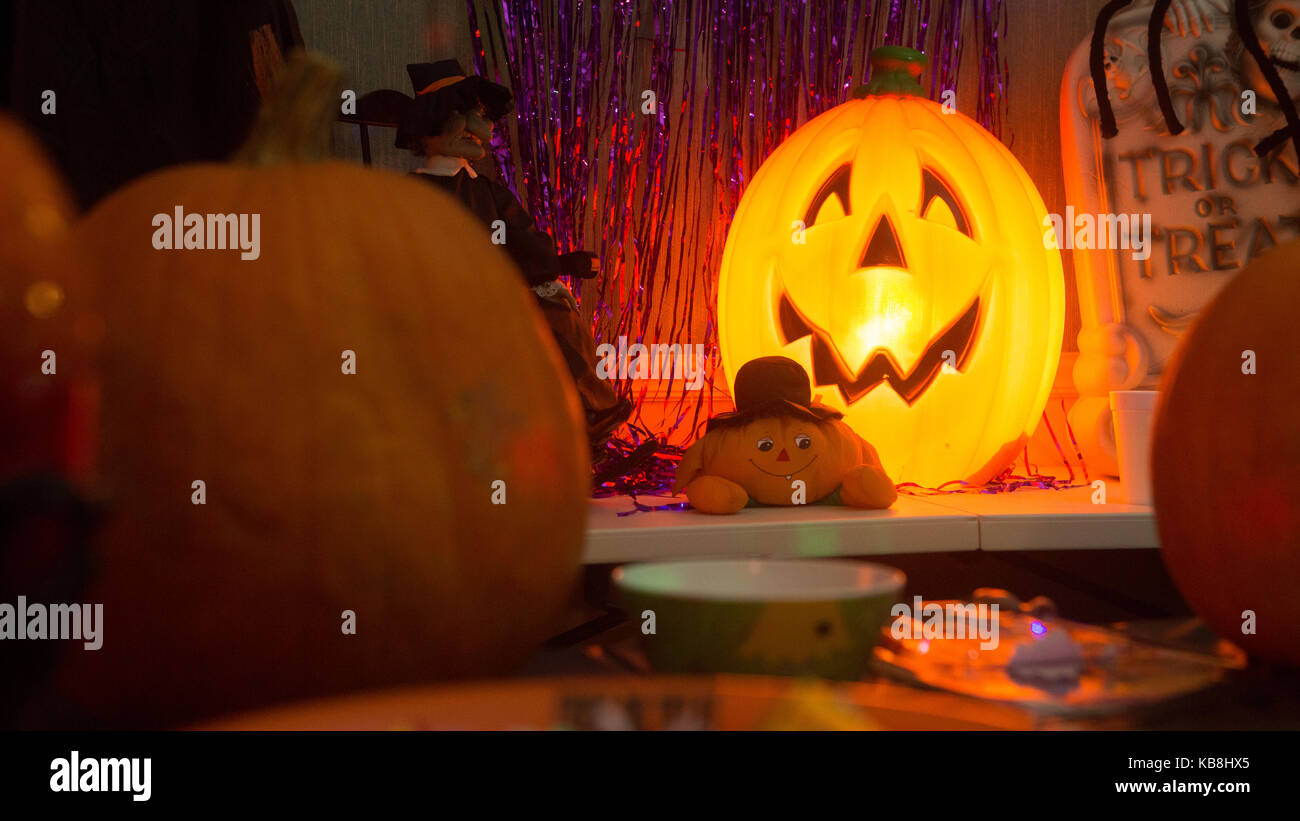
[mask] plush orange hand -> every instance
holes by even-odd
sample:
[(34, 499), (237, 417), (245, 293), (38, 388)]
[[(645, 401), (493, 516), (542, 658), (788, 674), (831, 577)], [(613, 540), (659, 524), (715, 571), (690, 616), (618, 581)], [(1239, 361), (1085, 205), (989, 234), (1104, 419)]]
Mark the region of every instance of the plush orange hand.
[(897, 498), (897, 491), (891, 479), (878, 465), (864, 464), (852, 469), (846, 475), (841, 488), (841, 501), (846, 505), (857, 508), (870, 509), (882, 509), (890, 507)]
[(749, 496), (741, 486), (727, 479), (717, 476), (705, 475), (694, 479), (685, 486), (684, 492), (693, 507), (703, 513), (716, 514), (735, 514), (745, 507), (749, 500)]

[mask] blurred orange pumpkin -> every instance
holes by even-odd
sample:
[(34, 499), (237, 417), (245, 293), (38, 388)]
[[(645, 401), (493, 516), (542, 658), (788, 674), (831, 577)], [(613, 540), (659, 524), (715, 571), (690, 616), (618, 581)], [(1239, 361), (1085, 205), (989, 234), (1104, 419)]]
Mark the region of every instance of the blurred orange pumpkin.
[(91, 468), (94, 400), (90, 355), (98, 330), (93, 316), (85, 312), (85, 262), (70, 239), (73, 206), (59, 175), (43, 151), (17, 122), (0, 116), (0, 157), (4, 158), (4, 183), (0, 188), (0, 346), (0, 481), (31, 472), (56, 472), (84, 479)]
[[(282, 701), (396, 683), (502, 672), (524, 660), (551, 631), (578, 575), (589, 481), (580, 408), (554, 346), (512, 263), (452, 199), (416, 181), (339, 162), (302, 162), (295, 154), (338, 103), (332, 76), (310, 59), (287, 68), (284, 98), (315, 113), (270, 114), (248, 163), (178, 167), (139, 180), (102, 202), (78, 227), (79, 239), (108, 266), (97, 297), (106, 319), (102, 469), (113, 516), (97, 557), (100, 571), (90, 600), (105, 602), (103, 650), (71, 650), (51, 689), (45, 724), (148, 726), (173, 724)], [(179, 206), (194, 214), (260, 214), (260, 256), (245, 261), (237, 250), (154, 250), (154, 218)], [(200, 480), (206, 503), (194, 504)]]
[(1257, 658), (1300, 666), (1300, 428), (1300, 350), (1296, 330), (1300, 307), (1300, 242), (1272, 250), (1236, 275), (1199, 317), (1164, 376), (1152, 447), (1153, 492), (1164, 561), (1186, 601), (1215, 631)]

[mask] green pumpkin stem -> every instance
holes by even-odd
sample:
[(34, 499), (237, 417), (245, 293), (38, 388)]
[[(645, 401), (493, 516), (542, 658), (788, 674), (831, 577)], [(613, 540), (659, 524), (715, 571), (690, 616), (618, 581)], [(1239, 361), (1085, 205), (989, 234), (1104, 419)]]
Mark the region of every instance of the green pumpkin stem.
[(870, 54), (871, 75), (868, 82), (855, 88), (851, 96), (854, 100), (873, 95), (926, 96), (926, 92), (920, 84), (919, 79), (928, 62), (926, 55), (914, 49), (898, 46), (885, 46), (874, 49)]
[(232, 159), (236, 162), (264, 165), (321, 161), (332, 157), (332, 125), (338, 118), (343, 82), (341, 69), (329, 59), (315, 52), (299, 49), (294, 51), (277, 76), (273, 87), (264, 100), (248, 138)]

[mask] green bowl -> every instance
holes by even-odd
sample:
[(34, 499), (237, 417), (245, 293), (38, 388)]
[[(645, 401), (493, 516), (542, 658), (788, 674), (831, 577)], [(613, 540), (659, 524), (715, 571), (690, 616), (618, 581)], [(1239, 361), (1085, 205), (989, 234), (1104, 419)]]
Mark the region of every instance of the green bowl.
[(858, 679), (865, 672), (892, 605), (898, 600), (907, 579), (901, 571), (881, 565), (843, 560), (676, 560), (617, 567), (612, 576), (619, 602), (639, 625), (645, 654), (655, 671), (679, 673), (740, 673), (770, 675), (810, 675), (835, 679)]

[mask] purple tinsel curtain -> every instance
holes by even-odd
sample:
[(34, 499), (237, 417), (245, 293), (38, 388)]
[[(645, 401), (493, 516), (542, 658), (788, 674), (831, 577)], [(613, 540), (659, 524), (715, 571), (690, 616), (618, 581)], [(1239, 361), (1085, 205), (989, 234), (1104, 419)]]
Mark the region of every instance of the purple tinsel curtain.
[[(502, 177), (564, 251), (592, 249), (602, 257), (602, 277), (579, 287), (599, 341), (703, 343), (710, 354), (708, 376), (723, 384), (715, 336), (716, 277), (727, 229), (749, 177), (780, 142), (807, 120), (848, 99), (851, 88), (865, 80), (868, 51), (882, 44), (908, 45), (928, 53), (930, 97), (958, 88), (964, 43), (977, 48), (978, 100), (973, 116), (1000, 138), (1008, 77), (998, 46), (1007, 24), (1002, 0), (467, 0), (476, 71), (512, 88), (519, 113), (512, 134), (502, 128), (492, 146)], [(673, 418), (656, 432), (663, 436), (684, 422), (693, 428), (712, 412), (712, 391), (688, 392), (678, 383), (668, 383)], [(623, 382), (619, 386), (640, 405), (648, 384)]]

